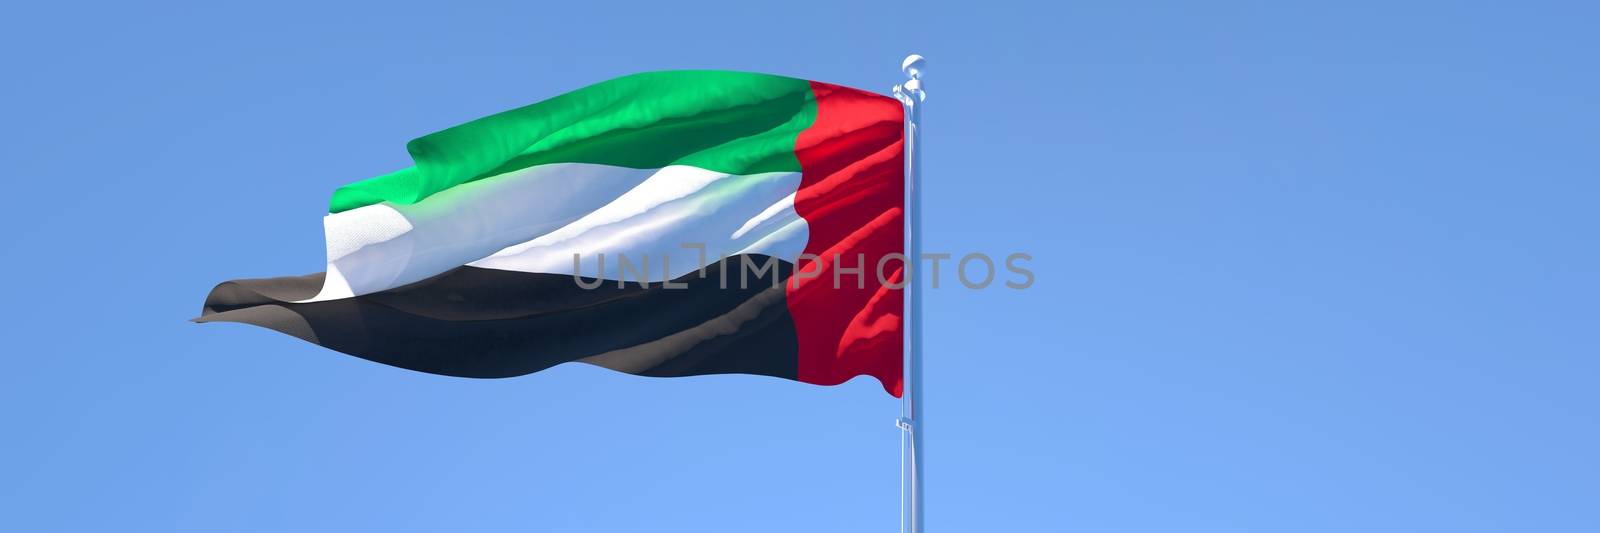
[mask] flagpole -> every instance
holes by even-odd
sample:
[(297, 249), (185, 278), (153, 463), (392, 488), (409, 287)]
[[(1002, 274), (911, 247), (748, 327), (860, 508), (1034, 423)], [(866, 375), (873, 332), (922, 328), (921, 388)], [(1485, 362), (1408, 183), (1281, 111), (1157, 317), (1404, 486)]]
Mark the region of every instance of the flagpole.
[(904, 339), (906, 348), (903, 358), (903, 388), (901, 418), (896, 422), (902, 431), (902, 513), (901, 528), (903, 533), (924, 533), (923, 478), (923, 439), (924, 435), (922, 361), (922, 311), (923, 303), (921, 271), (922, 239), (920, 150), (920, 128), (922, 103), (925, 99), (921, 78), (927, 62), (921, 55), (912, 54), (905, 58), (901, 67), (908, 80), (894, 87), (894, 96), (904, 105), (906, 152), (905, 156), (906, 202), (907, 288), (905, 306), (907, 325)]

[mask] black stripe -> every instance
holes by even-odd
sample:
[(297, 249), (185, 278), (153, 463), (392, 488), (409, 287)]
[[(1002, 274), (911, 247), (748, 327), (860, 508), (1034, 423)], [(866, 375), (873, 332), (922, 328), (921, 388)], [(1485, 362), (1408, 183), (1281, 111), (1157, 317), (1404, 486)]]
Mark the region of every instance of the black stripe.
[[(794, 265), (765, 255), (736, 256), (674, 281), (688, 287), (669, 288), (663, 283), (640, 284), (582, 278), (586, 286), (600, 281), (601, 286), (586, 290), (574, 276), (461, 267), (415, 284), (359, 297), (312, 303), (289, 303), (316, 295), (324, 275), (230, 281), (217, 286), (208, 297), (199, 322), (240, 322), (266, 327), (369, 360), (418, 371), (464, 377), (495, 378), (522, 375), (570, 361), (582, 361), (641, 375), (676, 376), (728, 373), (760, 374), (795, 379), (798, 361), (796, 332), (784, 298), (783, 285)], [(777, 267), (758, 274), (753, 268), (769, 261)], [(748, 282), (741, 287), (741, 268)]]

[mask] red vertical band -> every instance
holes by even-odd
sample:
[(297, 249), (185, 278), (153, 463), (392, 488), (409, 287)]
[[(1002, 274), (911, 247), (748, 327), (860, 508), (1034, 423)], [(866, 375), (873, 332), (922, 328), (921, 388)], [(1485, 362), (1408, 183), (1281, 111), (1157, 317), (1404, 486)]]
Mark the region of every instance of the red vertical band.
[(810, 82), (817, 105), (816, 122), (797, 137), (796, 152), (803, 174), (794, 202), (796, 212), (809, 223), (809, 240), (786, 289), (787, 303), (798, 335), (798, 380), (833, 386), (861, 374), (876, 377), (888, 392), (898, 398), (902, 392), (903, 298), (900, 286), (904, 283), (904, 133), (902, 104), (889, 97), (820, 82)]

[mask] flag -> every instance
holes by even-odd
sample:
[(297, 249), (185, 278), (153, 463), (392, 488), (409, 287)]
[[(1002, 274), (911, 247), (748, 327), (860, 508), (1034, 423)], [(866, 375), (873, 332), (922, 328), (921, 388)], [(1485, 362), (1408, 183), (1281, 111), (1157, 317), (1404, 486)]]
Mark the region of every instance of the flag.
[(901, 396), (904, 258), (904, 134), (902, 105), (893, 98), (837, 85), (764, 74), (720, 71), (662, 71), (620, 77), (414, 139), (406, 147), (415, 165), (338, 188), (324, 217), (327, 271), (311, 275), (223, 282), (209, 293), (197, 322), (236, 322), (262, 326), (364, 359), (433, 374), (485, 378), (519, 376), (573, 360), (649, 377), (745, 373), (834, 386), (861, 374), (875, 377), (893, 396)]

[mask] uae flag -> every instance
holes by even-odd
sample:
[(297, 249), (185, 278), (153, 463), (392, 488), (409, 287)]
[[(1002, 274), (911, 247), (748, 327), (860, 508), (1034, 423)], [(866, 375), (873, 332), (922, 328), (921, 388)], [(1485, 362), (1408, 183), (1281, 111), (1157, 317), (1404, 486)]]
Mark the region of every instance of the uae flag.
[(904, 260), (903, 110), (896, 99), (837, 85), (762, 74), (719, 71), (665, 71), (617, 78), (415, 139), (406, 145), (415, 166), (341, 187), (333, 195), (325, 221), (327, 272), (303, 276), (226, 281), (212, 290), (197, 321), (253, 323), (361, 358), (422, 372), (477, 378), (516, 377), (573, 360), (649, 377), (733, 373), (760, 374), (832, 386), (862, 374), (876, 377), (893, 396), (901, 396)]

